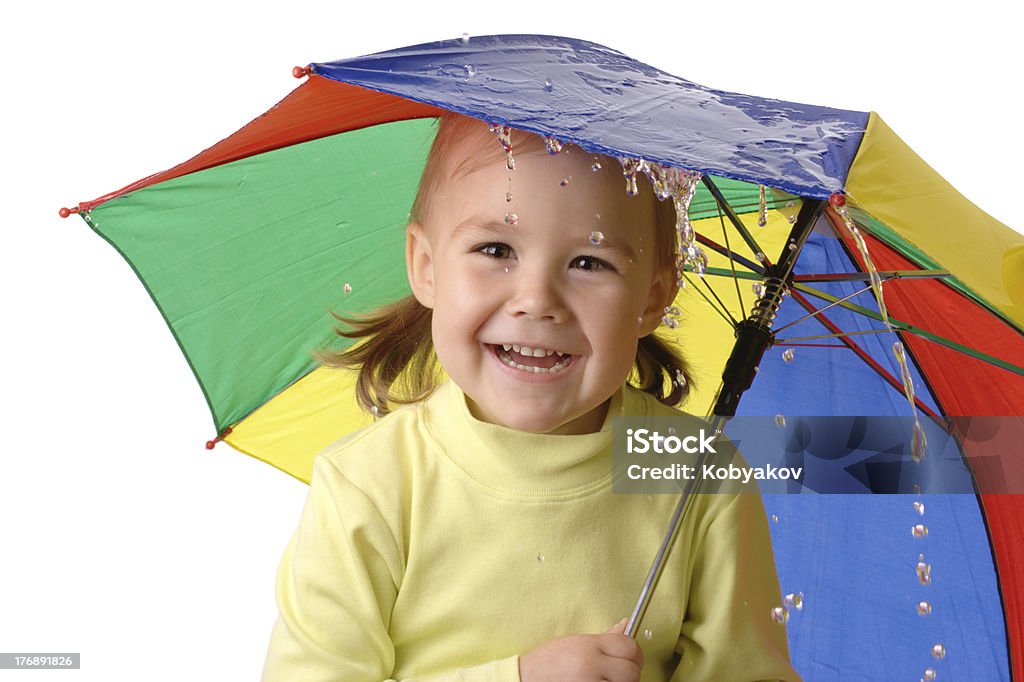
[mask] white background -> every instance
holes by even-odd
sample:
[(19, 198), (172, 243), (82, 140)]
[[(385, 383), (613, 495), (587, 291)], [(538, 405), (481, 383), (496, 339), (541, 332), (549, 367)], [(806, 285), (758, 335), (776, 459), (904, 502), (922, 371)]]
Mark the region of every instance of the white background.
[(962, 192), (1001, 221), (1022, 230), (1017, 167), (1024, 152), (1019, 126), (1022, 11), (1002, 2), (978, 0), (944, 11), (939, 3), (861, 2), (623, 3), (599, 10), (596, 2), (438, 3), (373, 2), (287, 3), (268, 11), (252, 1), (228, 7), (211, 1), (171, 3), (57, 2), (45, 10), (5, 9), (2, 20), (3, 140), (2, 354), (5, 379), (0, 466), (0, 652), (82, 652), (83, 668), (76, 672), (0, 672), (0, 679), (65, 680), (245, 680), (258, 678), (276, 609), (272, 589), (277, 560), (299, 516), (306, 486), (223, 445), (208, 453), (203, 443), (215, 434), (203, 397), (163, 321), (127, 264), (77, 218), (61, 221), (56, 212), (173, 165), (233, 132), (295, 88), (291, 66), (343, 58), (436, 39), (497, 33), (544, 33), (589, 39), (709, 87), (881, 114), (898, 134)]

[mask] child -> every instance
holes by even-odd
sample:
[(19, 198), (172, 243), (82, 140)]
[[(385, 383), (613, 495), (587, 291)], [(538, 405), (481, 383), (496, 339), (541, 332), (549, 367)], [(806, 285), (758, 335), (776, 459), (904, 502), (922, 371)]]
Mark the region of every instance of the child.
[[(608, 626), (630, 612), (676, 500), (675, 496), (611, 495), (611, 416), (672, 415), (686, 383), (671, 381), (686, 367), (670, 348), (652, 335), (676, 293), (673, 209), (648, 190), (628, 197), (616, 162), (569, 147), (551, 157), (538, 137), (514, 131), (514, 172), (507, 169), (503, 149), (484, 123), (455, 115), (443, 117), (407, 228), (407, 272), (414, 297), (385, 309), (346, 335), (371, 338), (338, 361), (360, 367), (359, 400), (380, 415), (395, 403), (411, 403), (330, 447), (317, 458), (306, 508), (280, 566), (277, 588), (281, 616), (274, 629), (263, 680), (383, 680), (720, 680), (798, 679), (788, 663), (785, 629), (769, 617), (779, 598), (766, 520), (757, 494), (696, 496), (636, 641), (623, 634), (624, 621)], [(434, 354), (450, 380), (438, 384)], [(638, 389), (625, 384), (635, 366)]]

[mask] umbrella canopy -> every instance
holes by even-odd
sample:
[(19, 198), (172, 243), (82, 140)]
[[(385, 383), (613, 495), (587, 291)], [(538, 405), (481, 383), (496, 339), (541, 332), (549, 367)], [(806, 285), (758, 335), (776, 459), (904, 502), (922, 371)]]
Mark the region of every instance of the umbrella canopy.
[[(659, 71), (602, 46), (572, 39), (538, 36), (496, 36), (433, 43), (296, 70), (306, 80), (279, 104), (232, 135), (183, 164), (76, 207), (88, 224), (124, 255), (157, 303), (205, 393), (219, 434), (231, 445), (307, 481), (315, 452), (369, 420), (356, 409), (351, 374), (316, 367), (309, 351), (335, 344), (330, 311), (352, 315), (408, 294), (403, 257), (404, 225), (440, 112), (453, 111), (574, 144), (589, 152), (700, 171), (706, 178), (690, 205), (690, 217), (709, 260), (708, 272), (680, 293), (683, 322), (673, 331), (697, 370), (698, 387), (685, 409), (707, 413), (733, 341), (734, 326), (755, 302), (751, 287), (783, 256), (800, 206), (842, 194), (804, 241), (775, 328), (865, 288), (871, 269), (887, 279), (881, 307), (876, 286), (786, 330), (791, 348), (766, 354), (737, 413), (772, 415), (1024, 415), (1024, 240), (968, 202), (900, 141), (879, 116), (716, 91)], [(981, 490), (979, 495), (766, 497), (783, 591), (805, 597), (788, 624), (794, 662), (805, 678), (921, 676), (927, 667), (952, 678), (1005, 679), (1024, 665), (1024, 500)], [(995, 453), (1007, 472), (1020, 460), (1019, 446)], [(967, 444), (964, 462), (974, 468), (989, 454)], [(908, 360), (902, 364), (890, 350), (900, 337)], [(901, 374), (915, 387), (911, 408)], [(926, 522), (929, 535), (907, 531)]]

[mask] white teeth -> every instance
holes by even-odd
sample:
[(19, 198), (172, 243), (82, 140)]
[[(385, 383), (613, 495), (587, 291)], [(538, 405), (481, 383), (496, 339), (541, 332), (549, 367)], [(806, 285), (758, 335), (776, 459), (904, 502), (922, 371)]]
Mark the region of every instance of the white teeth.
[(546, 357), (557, 353), (560, 357), (566, 355), (557, 351), (539, 348), (535, 348), (524, 346), (517, 344), (501, 344), (501, 347), (506, 351), (512, 350), (515, 352), (527, 357)]
[[(498, 354), (499, 359), (506, 364), (517, 369), (533, 373), (554, 373), (560, 371), (566, 367), (571, 360), (571, 356), (565, 355), (559, 353), (559, 360), (550, 368), (523, 365), (515, 362), (507, 355)], [(552, 354), (554, 351), (548, 351), (547, 354)], [(533, 357), (541, 357), (536, 355)]]

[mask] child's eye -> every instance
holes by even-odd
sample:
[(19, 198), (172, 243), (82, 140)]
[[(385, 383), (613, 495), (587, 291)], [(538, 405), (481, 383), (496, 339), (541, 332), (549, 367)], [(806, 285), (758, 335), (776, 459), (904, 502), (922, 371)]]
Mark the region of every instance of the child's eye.
[(615, 268), (608, 262), (593, 256), (578, 256), (572, 262), (570, 267), (586, 271), (595, 272), (603, 270), (615, 271)]
[(475, 250), (484, 255), (499, 259), (506, 259), (512, 257), (512, 249), (508, 245), (501, 243), (490, 243), (479, 246)]

